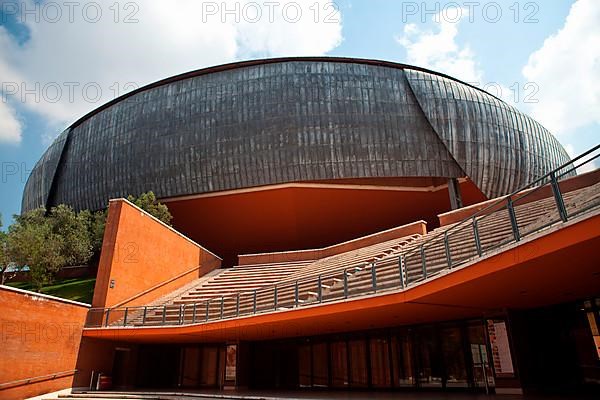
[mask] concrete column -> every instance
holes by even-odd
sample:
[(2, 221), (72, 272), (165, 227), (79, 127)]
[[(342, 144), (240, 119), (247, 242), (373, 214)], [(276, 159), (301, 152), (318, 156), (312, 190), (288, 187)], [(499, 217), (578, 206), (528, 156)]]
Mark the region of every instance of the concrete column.
[(460, 189), (460, 184), (456, 178), (448, 178), (448, 191), (450, 199), (451, 209), (455, 210), (463, 207), (462, 199)]

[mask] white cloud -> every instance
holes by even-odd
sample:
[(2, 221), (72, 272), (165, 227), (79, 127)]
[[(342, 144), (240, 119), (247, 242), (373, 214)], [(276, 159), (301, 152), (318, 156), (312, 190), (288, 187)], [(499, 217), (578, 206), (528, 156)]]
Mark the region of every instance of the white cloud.
[(532, 115), (557, 135), (572, 134), (578, 128), (600, 122), (600, 3), (596, 0), (579, 0), (572, 5), (563, 27), (545, 40), (541, 48), (532, 53), (522, 72), (526, 79), (537, 84), (540, 90), (537, 96), (539, 103), (530, 105)]
[[(9, 85), (11, 101), (45, 117), (51, 125), (62, 127), (114, 97), (127, 91), (126, 85), (131, 82), (139, 86), (173, 75), (204, 67), (233, 61), (249, 56), (322, 55), (332, 50), (342, 41), (341, 20), (325, 22), (328, 1), (320, 1), (320, 18), (315, 22), (314, 0), (281, 1), (278, 6), (268, 9), (262, 1), (238, 0), (201, 2), (196, 0), (139, 0), (133, 3), (117, 2), (85, 2), (75, 8), (73, 21), (69, 20), (69, 9), (62, 7), (62, 16), (56, 23), (44, 18), (45, 13), (54, 16), (50, 9), (40, 11), (41, 18), (39, 22), (30, 16), (21, 21), (29, 30), (29, 39), (21, 45), (6, 29), (0, 28), (0, 72), (3, 84), (17, 83), (19, 90)], [(249, 3), (259, 4), (262, 14), (258, 22), (244, 21), (245, 16), (255, 17), (250, 8), (244, 8)], [(95, 18), (94, 8), (88, 8), (83, 12), (86, 3), (101, 4), (102, 16), (95, 24), (84, 19)], [(300, 4), (302, 12), (300, 20), (295, 22), (294, 8), (285, 8), (287, 3)], [(133, 12), (137, 23), (124, 23), (124, 19)], [(139, 9), (124, 9), (125, 4), (137, 4)], [(32, 90), (42, 95), (24, 94), (22, 89)], [(113, 7), (113, 3), (119, 6), (118, 23)], [(101, 96), (97, 99), (95, 87), (101, 87)], [(78, 84), (70, 97), (72, 83)], [(82, 87), (87, 84), (87, 100)], [(33, 9), (32, 0), (27, 0), (28, 7)], [(234, 12), (225, 15), (225, 8)], [(56, 102), (58, 89), (62, 92)], [(60, 6), (66, 3), (54, 2)]]
[(402, 36), (396, 38), (397, 42), (405, 48), (407, 53), (407, 62), (412, 64), (441, 72), (470, 83), (481, 83), (483, 79), (483, 73), (476, 60), (474, 53), (468, 45), (461, 46), (456, 41), (460, 21), (469, 15), (467, 9), (457, 9), (456, 13), (451, 13), (459, 17), (448, 19), (448, 13), (439, 13), (433, 17), (434, 29), (421, 29), (415, 24), (405, 24)]
[[(578, 174), (582, 174), (588, 172), (593, 171), (597, 168), (595, 164), (595, 161), (590, 161), (580, 167), (576, 170)], [(572, 159), (578, 156), (577, 152), (576, 154), (574, 146), (571, 144), (566, 144), (564, 147), (568, 154), (571, 159)], [(579, 164), (589, 159), (585, 157), (584, 158), (576, 162), (576, 164)]]
[(20, 143), (21, 139), (22, 129), (22, 124), (18, 119), (13, 108), (6, 103), (0, 100), (0, 143)]

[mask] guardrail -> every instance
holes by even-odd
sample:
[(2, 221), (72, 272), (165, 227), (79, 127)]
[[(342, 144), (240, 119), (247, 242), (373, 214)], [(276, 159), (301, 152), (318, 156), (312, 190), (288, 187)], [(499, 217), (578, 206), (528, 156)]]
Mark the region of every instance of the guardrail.
[[(86, 327), (114, 327), (178, 325), (193, 324), (290, 309), (390, 290), (402, 290), (442, 272), (484, 256), (494, 249), (520, 241), (525, 237), (557, 223), (566, 222), (577, 215), (600, 205), (600, 189), (587, 193), (574, 191), (564, 194), (561, 185), (565, 178), (574, 176), (576, 169), (588, 164), (600, 157), (600, 144), (569, 162), (447, 228), (440, 228), (437, 234), (424, 236), (403, 247), (393, 255), (368, 263), (361, 263), (349, 266), (343, 270), (293, 281), (200, 302), (156, 306), (92, 309), (88, 313)], [(536, 207), (525, 207), (535, 201)], [(595, 180), (592, 185), (600, 183)]]
[(73, 370), (65, 371), (56, 373), (39, 376), (7, 382), (5, 383), (0, 383), (0, 390), (3, 390), (11, 388), (39, 382), (48, 380), (61, 378), (71, 376), (77, 373), (79, 371), (75, 369)]

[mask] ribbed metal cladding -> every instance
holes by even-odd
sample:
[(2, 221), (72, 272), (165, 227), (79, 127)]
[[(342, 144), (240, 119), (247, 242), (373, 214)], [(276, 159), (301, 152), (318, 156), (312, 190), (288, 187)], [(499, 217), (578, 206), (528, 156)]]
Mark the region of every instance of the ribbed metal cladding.
[(45, 152), (32, 171), (28, 179), (22, 200), (22, 210), (28, 210), (40, 206), (45, 206), (48, 199), (57, 168), (67, 140), (69, 128), (60, 134)]
[[(566, 153), (550, 135), (534, 121), (483, 92), (451, 79), (427, 73), (417, 74), (411, 67), (389, 63), (324, 58), (272, 60), (263, 63), (241, 64), (208, 73), (201, 72), (139, 90), (84, 118), (57, 139), (35, 167), (26, 185), (22, 206), (23, 212), (41, 205), (69, 204), (78, 209), (100, 209), (106, 206), (108, 199), (152, 190), (162, 198), (297, 181), (373, 177), (451, 177), (470, 176), (486, 195), (504, 194), (520, 184), (562, 162)], [(499, 131), (493, 127), (515, 124), (520, 128)], [(443, 125), (447, 119), (453, 125), (449, 130)], [(503, 136), (501, 141), (489, 135)], [(68, 146), (63, 146), (68, 133)]]
[(496, 197), (511, 192), (570, 160), (569, 156), (557, 140), (537, 122), (513, 107), (482, 91), (436, 74), (406, 69), (406, 76), (428, 120), (460, 166), (487, 197)]

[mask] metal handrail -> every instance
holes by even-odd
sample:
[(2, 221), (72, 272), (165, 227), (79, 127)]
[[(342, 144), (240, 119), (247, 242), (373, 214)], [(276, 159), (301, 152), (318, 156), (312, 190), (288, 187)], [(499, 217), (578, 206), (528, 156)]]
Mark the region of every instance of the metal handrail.
[(69, 376), (74, 374), (78, 372), (77, 368), (72, 370), (66, 371), (50, 374), (44, 375), (12, 381), (3, 383), (0, 383), (0, 390), (4, 390), (11, 387), (21, 386), (21, 385), (38, 382), (44, 380), (54, 379)]
[[(370, 268), (371, 285), (365, 289), (358, 290), (357, 294), (376, 293), (382, 288), (378, 286), (377, 267), (395, 267), (399, 278), (396, 286), (403, 290), (412, 283), (420, 282), (446, 269), (450, 269), (477, 257), (481, 257), (493, 249), (512, 242), (519, 242), (522, 236), (536, 232), (559, 221), (554, 221), (527, 232), (520, 232), (515, 206), (520, 200), (544, 188), (551, 187), (552, 193), (549, 198), (554, 198), (561, 222), (566, 222), (569, 217), (558, 182), (559, 178), (600, 157), (600, 153), (578, 165), (576, 162), (600, 149), (600, 143), (579, 156), (496, 201), (420, 243), (409, 243), (406, 250), (370, 263), (361, 262), (345, 267), (343, 271), (335, 271), (276, 284), (248, 291), (238, 292), (231, 296), (212, 299), (214, 303), (220, 302), (220, 308), (217, 319), (231, 318), (225, 314), (231, 314), (232, 310), (225, 309), (225, 302), (235, 302), (234, 317), (248, 314), (240, 310), (240, 297), (244, 298), (247, 307), (250, 301), (250, 314), (277, 311), (281, 304), (299, 307), (305, 304), (318, 304), (329, 300), (324, 293), (324, 282), (334, 281), (343, 283), (343, 293), (334, 299), (343, 299), (356, 296), (350, 290), (348, 271), (358, 272)], [(489, 216), (495, 215), (504, 210), (508, 210), (511, 226), (512, 236), (484, 249), (480, 237), (479, 223)], [(475, 242), (475, 253), (457, 261), (452, 255), (450, 239), (453, 235), (470, 228)], [(116, 308), (90, 308), (90, 313), (101, 311), (100, 325), (109, 326), (109, 313), (124, 310), (123, 326), (127, 326), (127, 317), (132, 311), (143, 310), (144, 316), (143, 321), (145, 326), (147, 310), (162, 309), (162, 325), (166, 324), (167, 305), (155, 306)], [(442, 244), (441, 253), (446, 261), (446, 267), (436, 271), (428, 271), (427, 266), (426, 251), (436, 245)], [(416, 279), (408, 279), (407, 258), (420, 251), (421, 276)], [(205, 321), (213, 319), (210, 314), (211, 298), (203, 302), (190, 304), (186, 307), (193, 307), (194, 313), (191, 323), (197, 323), (196, 310), (198, 306), (205, 306)], [(306, 298), (315, 297), (311, 302), (299, 300), (299, 289), (300, 285), (314, 285), (316, 292), (305, 293)], [(180, 325), (186, 323), (185, 307), (170, 305), (171, 309), (179, 308), (178, 321)], [(287, 293), (291, 300), (279, 301), (279, 293)], [(272, 301), (265, 306), (265, 299), (270, 297)], [(538, 182), (542, 184), (533, 188)]]

